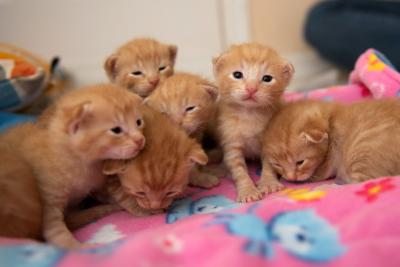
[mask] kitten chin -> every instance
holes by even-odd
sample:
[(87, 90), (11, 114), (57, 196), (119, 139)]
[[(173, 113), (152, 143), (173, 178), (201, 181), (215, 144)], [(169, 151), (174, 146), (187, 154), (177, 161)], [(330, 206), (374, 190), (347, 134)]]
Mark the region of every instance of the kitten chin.
[(270, 122), (262, 136), (262, 147), (263, 169), (262, 176), (260, 181), (268, 192), (273, 192), (284, 187), (278, 181), (279, 176), (286, 180), (294, 182), (301, 182), (313, 179), (317, 179), (322, 165), (324, 165), (329, 153), (329, 119), (336, 105), (332, 103), (308, 100), (284, 104)]
[(122, 46), (107, 58), (104, 64), (104, 68), (110, 81), (128, 89), (144, 98), (155, 90), (157, 86), (174, 73), (174, 66), (178, 48), (174, 45), (169, 45), (161, 43), (153, 39), (145, 38), (138, 38), (130, 41)]
[(147, 140), (147, 144), (140, 154), (133, 161), (107, 161), (103, 167), (103, 172), (108, 175), (118, 175), (120, 178), (122, 190), (114, 189), (112, 193), (116, 194), (112, 197), (129, 212), (135, 214), (139, 207), (150, 212), (156, 210), (165, 209), (171, 204), (172, 200), (182, 195), (190, 181), (190, 173), (194, 164), (205, 165), (207, 162), (207, 156), (196, 141), (188, 137), (184, 131), (178, 127), (174, 125), (168, 117), (149, 107), (144, 113), (144, 118), (148, 123), (144, 130), (144, 134)]
[[(100, 188), (105, 183), (105, 177), (102, 173), (100, 164), (103, 159), (111, 157), (120, 158), (130, 158), (143, 148), (144, 142), (143, 130), (144, 122), (141, 112), (142, 102), (141, 98), (119, 87), (111, 85), (98, 85), (72, 91), (61, 98), (41, 115), (36, 123), (26, 123), (11, 129), (0, 137), (0, 142), (8, 144), (13, 147), (16, 158), (5, 162), (0, 162), (2, 170), (12, 168), (12, 164), (24, 164), (27, 173), (26, 180), (15, 186), (23, 187), (25, 183), (30, 183), (28, 174), (36, 175), (41, 200), (41, 208), (32, 216), (42, 218), (43, 233), (38, 234), (51, 243), (66, 248), (73, 248), (82, 246), (67, 229), (64, 218), (66, 212), (65, 208), (73, 206), (90, 193)], [(23, 196), (32, 197), (31, 202), (36, 204), (40, 201), (32, 192)], [(0, 181), (8, 178), (1, 174)], [(38, 213), (43, 212), (43, 217)]]
[(224, 161), (233, 176), (238, 194), (237, 200), (241, 202), (247, 202), (261, 199), (265, 190), (264, 185), (255, 186), (248, 173), (245, 160), (246, 157), (259, 157), (261, 152), (260, 135), (280, 105), (282, 93), (289, 83), (294, 72), (293, 66), (278, 55), (276, 51), (268, 47), (254, 43), (234, 45), (213, 60), (214, 73), (220, 93), (220, 100), (218, 108), (217, 129), (217, 135), (224, 152)]

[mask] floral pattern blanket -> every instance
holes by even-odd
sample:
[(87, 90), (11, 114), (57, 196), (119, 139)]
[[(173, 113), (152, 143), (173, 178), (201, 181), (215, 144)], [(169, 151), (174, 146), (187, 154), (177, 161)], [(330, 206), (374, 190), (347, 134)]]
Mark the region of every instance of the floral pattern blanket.
[[(167, 213), (143, 218), (136, 218), (125, 212), (114, 213), (75, 232), (78, 239), (84, 242), (95, 244), (93, 248), (69, 251), (35, 241), (0, 238), (0, 266), (68, 267), (93, 266), (136, 266), (145, 267), (158, 266), (162, 267), (185, 266), (293, 266), (323, 265), (332, 266), (400, 266), (400, 180), (396, 177), (384, 177), (359, 184), (339, 185), (332, 180), (311, 184), (284, 184), (288, 187), (280, 192), (269, 195), (261, 201), (245, 204), (235, 203), (235, 187), (230, 177), (224, 177), (219, 186), (211, 190), (190, 188), (185, 197), (174, 202)], [(284, 97), (291, 101), (303, 98), (316, 98), (350, 103), (365, 98), (397, 97), (400, 90), (400, 76), (382, 54), (371, 49), (360, 56), (351, 75), (349, 85), (316, 90), (306, 93), (289, 93)], [(259, 178), (261, 166), (256, 162), (249, 162), (249, 171), (255, 182)]]

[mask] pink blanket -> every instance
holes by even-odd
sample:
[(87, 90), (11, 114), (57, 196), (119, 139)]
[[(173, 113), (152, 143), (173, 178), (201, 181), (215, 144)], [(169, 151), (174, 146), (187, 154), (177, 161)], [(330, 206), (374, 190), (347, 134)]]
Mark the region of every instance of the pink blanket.
[[(166, 214), (158, 215), (145, 218), (135, 218), (124, 212), (116, 213), (77, 231), (76, 236), (82, 241), (100, 245), (92, 249), (69, 251), (27, 240), (0, 239), (0, 266), (63, 266), (67, 267), (94, 266), (163, 266), (291, 266), (306, 266), (312, 264), (325, 264), (329, 266), (400, 266), (400, 255), (397, 255), (400, 244), (400, 180), (395, 177), (386, 177), (354, 185), (336, 185), (333, 180), (312, 184), (286, 184), (288, 189), (268, 196), (260, 202), (245, 204), (234, 203), (235, 191), (232, 181), (224, 177), (219, 187), (207, 191), (195, 188), (189, 190), (186, 197), (175, 202)], [(397, 96), (400, 85), (400, 76), (379, 53), (373, 50), (369, 50), (360, 57), (351, 76), (349, 85), (313, 91), (307, 94), (286, 94), (287, 99), (292, 100), (308, 97), (351, 102), (364, 98)], [(260, 164), (252, 162), (249, 166), (250, 173), (255, 181), (260, 177)]]

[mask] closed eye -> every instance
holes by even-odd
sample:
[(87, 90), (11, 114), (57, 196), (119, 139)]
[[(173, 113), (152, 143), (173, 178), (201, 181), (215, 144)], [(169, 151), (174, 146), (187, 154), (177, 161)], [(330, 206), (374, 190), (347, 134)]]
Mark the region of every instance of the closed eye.
[(134, 191), (136, 192), (132, 192), (132, 194), (138, 197), (142, 198), (146, 197), (146, 193), (143, 191)]
[(179, 194), (179, 192), (175, 191), (171, 191), (167, 192), (165, 196), (168, 197), (173, 197)]
[(160, 66), (159, 69), (159, 71), (162, 71), (166, 69), (166, 66)]
[(296, 164), (298, 167), (304, 164), (305, 160), (300, 160), (296, 162)]
[(196, 106), (188, 106), (187, 108), (186, 106), (185, 112), (190, 112), (194, 110), (195, 110)]

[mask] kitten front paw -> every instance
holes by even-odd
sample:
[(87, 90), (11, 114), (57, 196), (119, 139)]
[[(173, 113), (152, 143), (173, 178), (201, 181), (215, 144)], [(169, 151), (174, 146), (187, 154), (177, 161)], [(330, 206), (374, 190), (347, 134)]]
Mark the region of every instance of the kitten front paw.
[(247, 187), (238, 188), (238, 193), (237, 202), (248, 203), (246, 202), (251, 202), (259, 200), (263, 198), (263, 192), (258, 190), (252, 183), (251, 185), (245, 186)]
[(262, 192), (268, 194), (269, 194), (283, 190), (285, 187), (283, 184), (278, 181), (268, 181), (266, 182), (260, 182), (257, 184), (257, 188)]
[(271, 194), (282, 190), (286, 187), (284, 185), (277, 181), (262, 181), (257, 184), (258, 191), (259, 190), (264, 193), (269, 194)]
[(204, 188), (209, 189), (219, 185), (220, 181), (218, 177), (217, 176), (205, 173), (199, 173), (196, 177), (192, 177), (190, 180), (190, 184), (193, 186), (201, 187)]

